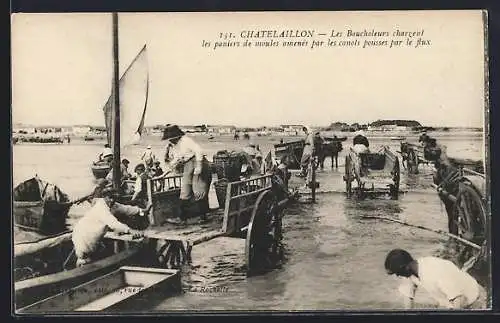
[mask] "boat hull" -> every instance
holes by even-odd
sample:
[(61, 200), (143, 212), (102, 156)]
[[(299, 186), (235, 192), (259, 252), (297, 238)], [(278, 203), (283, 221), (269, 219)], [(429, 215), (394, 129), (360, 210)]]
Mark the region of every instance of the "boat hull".
[(29, 279), (17, 282), (15, 282), (15, 308), (19, 309), (54, 295), (68, 290), (74, 287), (106, 274), (126, 264), (133, 259), (133, 257), (137, 256), (140, 250), (140, 246), (131, 246), (130, 248), (105, 258), (86, 265), (81, 267)]
[(181, 292), (181, 284), (179, 270), (137, 267), (121, 267), (113, 272), (85, 283), (33, 304), (19, 310), (19, 313), (69, 312), (80, 311), (122, 311), (128, 309), (131, 302), (143, 299), (155, 299), (162, 300), (167, 297)]
[(13, 210), (15, 225), (25, 230), (34, 231), (42, 234), (49, 235), (60, 233), (66, 230), (66, 219), (71, 205), (68, 203), (50, 203), (41, 201), (33, 202), (27, 202), (13, 201)]
[(93, 174), (96, 180), (97, 179), (105, 178), (108, 174), (111, 169), (112, 168), (108, 165), (92, 165), (91, 168)]
[(67, 195), (58, 189), (58, 187), (34, 177), (21, 183), (14, 188), (13, 193), (13, 213), (15, 226), (25, 230), (34, 231), (43, 235), (54, 235), (66, 231), (66, 220), (71, 204)]

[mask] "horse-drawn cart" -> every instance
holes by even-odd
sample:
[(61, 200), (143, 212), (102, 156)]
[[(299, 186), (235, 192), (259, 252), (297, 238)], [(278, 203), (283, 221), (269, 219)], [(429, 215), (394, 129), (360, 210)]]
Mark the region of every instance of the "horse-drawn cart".
[(343, 179), (345, 181), (346, 193), (348, 198), (353, 196), (359, 199), (363, 199), (369, 196), (374, 197), (382, 195), (388, 195), (393, 199), (397, 199), (399, 195), (400, 173), (399, 160), (397, 156), (390, 151), (388, 147), (382, 147), (377, 153), (357, 153), (351, 148), (345, 159), (345, 173)]
[(437, 159), (441, 153), (441, 148), (437, 146), (432, 142), (425, 146), (418, 144), (410, 143), (405, 141), (400, 143), (400, 153), (402, 157), (402, 165), (407, 169), (409, 174), (418, 174), (419, 172), (418, 168), (420, 164), (425, 164), (427, 165), (431, 162)]
[[(486, 180), (482, 161), (470, 160), (445, 157), (445, 160), (441, 159), (435, 162), (434, 186), (445, 206), (447, 212), (449, 232), (463, 238), (480, 246), (485, 246), (488, 237), (489, 219), (487, 212), (487, 203)], [(459, 252), (459, 258), (458, 260), (461, 264), (472, 256), (477, 257), (480, 251), (464, 246)], [(485, 252), (482, 256), (486, 256)]]

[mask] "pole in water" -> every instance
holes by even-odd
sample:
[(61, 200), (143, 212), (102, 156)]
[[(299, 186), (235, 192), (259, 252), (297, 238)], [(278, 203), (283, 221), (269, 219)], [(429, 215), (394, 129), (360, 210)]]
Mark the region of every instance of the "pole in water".
[(311, 159), (311, 184), (310, 182), (311, 188), (312, 202), (315, 203), (316, 197), (316, 173), (315, 160), (313, 156)]
[(114, 155), (113, 162), (113, 187), (118, 190), (121, 185), (120, 165), (121, 161), (120, 154), (120, 114), (119, 71), (119, 54), (118, 21), (118, 12), (112, 12), (113, 29), (112, 27), (113, 33), (113, 85), (112, 89), (113, 95), (113, 120), (112, 125), (113, 151)]

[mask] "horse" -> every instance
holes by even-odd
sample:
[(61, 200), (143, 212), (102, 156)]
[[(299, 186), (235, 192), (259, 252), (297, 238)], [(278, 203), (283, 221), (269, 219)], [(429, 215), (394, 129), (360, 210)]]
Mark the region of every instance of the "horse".
[(250, 139), (250, 135), (247, 133), (244, 134), (244, 139), (249, 140)]
[(335, 162), (335, 168), (338, 168), (338, 153), (343, 149), (341, 141), (330, 140), (326, 140), (324, 138), (322, 144), (318, 146), (316, 154), (318, 157), (319, 165), (321, 169), (324, 169), (324, 162), (327, 156), (331, 158), (331, 167), (333, 170)]

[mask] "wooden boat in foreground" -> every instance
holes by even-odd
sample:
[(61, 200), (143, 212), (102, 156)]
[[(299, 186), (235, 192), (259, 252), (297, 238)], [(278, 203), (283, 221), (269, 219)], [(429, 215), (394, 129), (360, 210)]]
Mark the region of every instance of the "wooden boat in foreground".
[(178, 270), (124, 266), (108, 274), (64, 291), (52, 297), (45, 299), (23, 308), (17, 312), (21, 314), (51, 312), (97, 311), (126, 310), (130, 303), (141, 298), (155, 299), (159, 299), (163, 300), (167, 297), (181, 292), (181, 284), (180, 275)]
[(17, 227), (47, 235), (57, 234), (66, 231), (66, 220), (68, 212), (72, 204), (69, 199), (68, 195), (64, 193), (55, 185), (42, 180), (36, 176), (21, 183), (14, 188), (13, 193), (13, 207), (14, 223)]
[(16, 308), (20, 308), (68, 289), (105, 274), (131, 261), (138, 255), (142, 245), (141, 240), (132, 241), (127, 246), (110, 239), (104, 239), (104, 247), (95, 261), (87, 265), (77, 268), (71, 238), (72, 232), (66, 232), (58, 235), (34, 241), (14, 244), (14, 270), (15, 304)]

